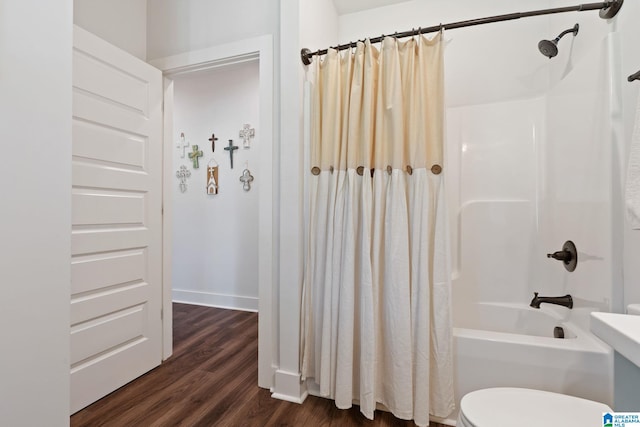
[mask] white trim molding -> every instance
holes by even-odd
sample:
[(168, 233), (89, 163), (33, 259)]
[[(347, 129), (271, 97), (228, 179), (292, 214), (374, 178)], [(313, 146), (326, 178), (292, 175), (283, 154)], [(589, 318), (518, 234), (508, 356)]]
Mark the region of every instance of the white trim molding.
[(308, 392), (305, 384), (301, 379), (300, 373), (294, 372), (289, 372), (282, 370), (277, 370), (275, 374), (275, 384), (274, 389), (278, 391), (272, 392), (272, 397), (278, 399), (300, 404), (302, 404), (308, 395)]
[(207, 292), (202, 292), (186, 290), (173, 289), (172, 293), (174, 302), (221, 308), (254, 312), (258, 312), (259, 299), (255, 297), (246, 297), (233, 295), (229, 295)]
[(166, 290), (172, 288), (172, 251), (173, 247), (172, 232), (172, 222), (173, 214), (171, 189), (174, 175), (166, 172), (172, 170), (173, 138), (172, 140), (174, 85), (173, 80), (163, 77), (163, 84), (163, 161), (162, 228), (162, 281), (163, 285), (162, 296), (162, 344), (163, 348), (162, 361), (166, 360), (173, 354), (173, 336), (172, 332), (173, 326), (171, 298), (166, 298)]

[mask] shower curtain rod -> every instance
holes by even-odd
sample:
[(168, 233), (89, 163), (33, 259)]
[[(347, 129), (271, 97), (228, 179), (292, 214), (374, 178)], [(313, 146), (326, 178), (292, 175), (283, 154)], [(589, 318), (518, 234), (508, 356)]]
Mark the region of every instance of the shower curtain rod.
[[(369, 39), (371, 43), (378, 43), (388, 36), (399, 38), (409, 37), (421, 34), (436, 32), (445, 29), (453, 29), (517, 19), (527, 17), (561, 13), (579, 11), (600, 10), (599, 16), (603, 19), (610, 19), (614, 17), (620, 9), (624, 0), (613, 0), (605, 2), (584, 4), (573, 6), (524, 12), (520, 12), (462, 21), (445, 24), (441, 24), (424, 28), (414, 29), (391, 35), (384, 35)], [(312, 61), (313, 56), (326, 54), (329, 49), (324, 49), (313, 52), (306, 48), (301, 49), (301, 59), (304, 65), (310, 65)], [(355, 42), (351, 42), (346, 44), (336, 46), (334, 49), (339, 50), (343, 50), (357, 46)]]

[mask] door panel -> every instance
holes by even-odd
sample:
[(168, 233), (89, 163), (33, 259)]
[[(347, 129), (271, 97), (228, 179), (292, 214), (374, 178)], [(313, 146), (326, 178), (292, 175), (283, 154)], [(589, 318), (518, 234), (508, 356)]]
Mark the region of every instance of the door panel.
[[(144, 267), (146, 263), (146, 258), (144, 250), (140, 249), (135, 250), (111, 252), (103, 255), (97, 255), (76, 256), (72, 265), (71, 278), (72, 276), (72, 294), (79, 294), (94, 291), (115, 284), (125, 284), (143, 280), (144, 276)], [(95, 274), (96, 271), (101, 271), (99, 275)]]
[(71, 414), (79, 410), (160, 364), (162, 353), (161, 284), (162, 262), (161, 242), (162, 148), (161, 131), (162, 76), (160, 71), (76, 26), (74, 30), (72, 181), (71, 350)]
[(133, 110), (143, 115), (147, 115), (149, 106), (147, 95), (149, 81), (145, 78), (133, 75), (124, 67), (114, 64), (107, 63), (105, 59), (87, 52), (76, 50), (73, 57), (74, 86), (77, 90), (86, 92), (94, 96), (99, 96), (110, 102), (119, 104), (125, 108)]
[(137, 135), (121, 131), (91, 123), (79, 121), (73, 122), (73, 132), (76, 139), (76, 144), (74, 154), (77, 158), (92, 159), (102, 159), (102, 161), (118, 164), (119, 167), (136, 171), (140, 171), (144, 170), (145, 153), (147, 144), (146, 138), (142, 138)]

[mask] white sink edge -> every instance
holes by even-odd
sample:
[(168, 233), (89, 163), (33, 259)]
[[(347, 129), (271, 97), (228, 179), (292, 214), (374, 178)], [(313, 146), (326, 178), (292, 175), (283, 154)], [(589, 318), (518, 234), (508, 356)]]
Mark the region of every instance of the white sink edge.
[(602, 340), (609, 345), (616, 351), (625, 357), (640, 368), (640, 316), (613, 313), (599, 312), (593, 312), (591, 315), (591, 331)]

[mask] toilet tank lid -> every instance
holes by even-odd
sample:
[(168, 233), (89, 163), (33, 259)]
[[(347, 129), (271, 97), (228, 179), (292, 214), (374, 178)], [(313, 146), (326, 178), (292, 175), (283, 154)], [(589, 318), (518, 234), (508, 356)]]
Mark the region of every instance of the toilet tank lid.
[(464, 396), (461, 401), (460, 409), (466, 420), (470, 422), (474, 427), (534, 427), (547, 426), (580, 427), (595, 425), (601, 425), (603, 414), (612, 411), (607, 405), (601, 403), (566, 395), (544, 391), (519, 388), (491, 388), (472, 392)]

